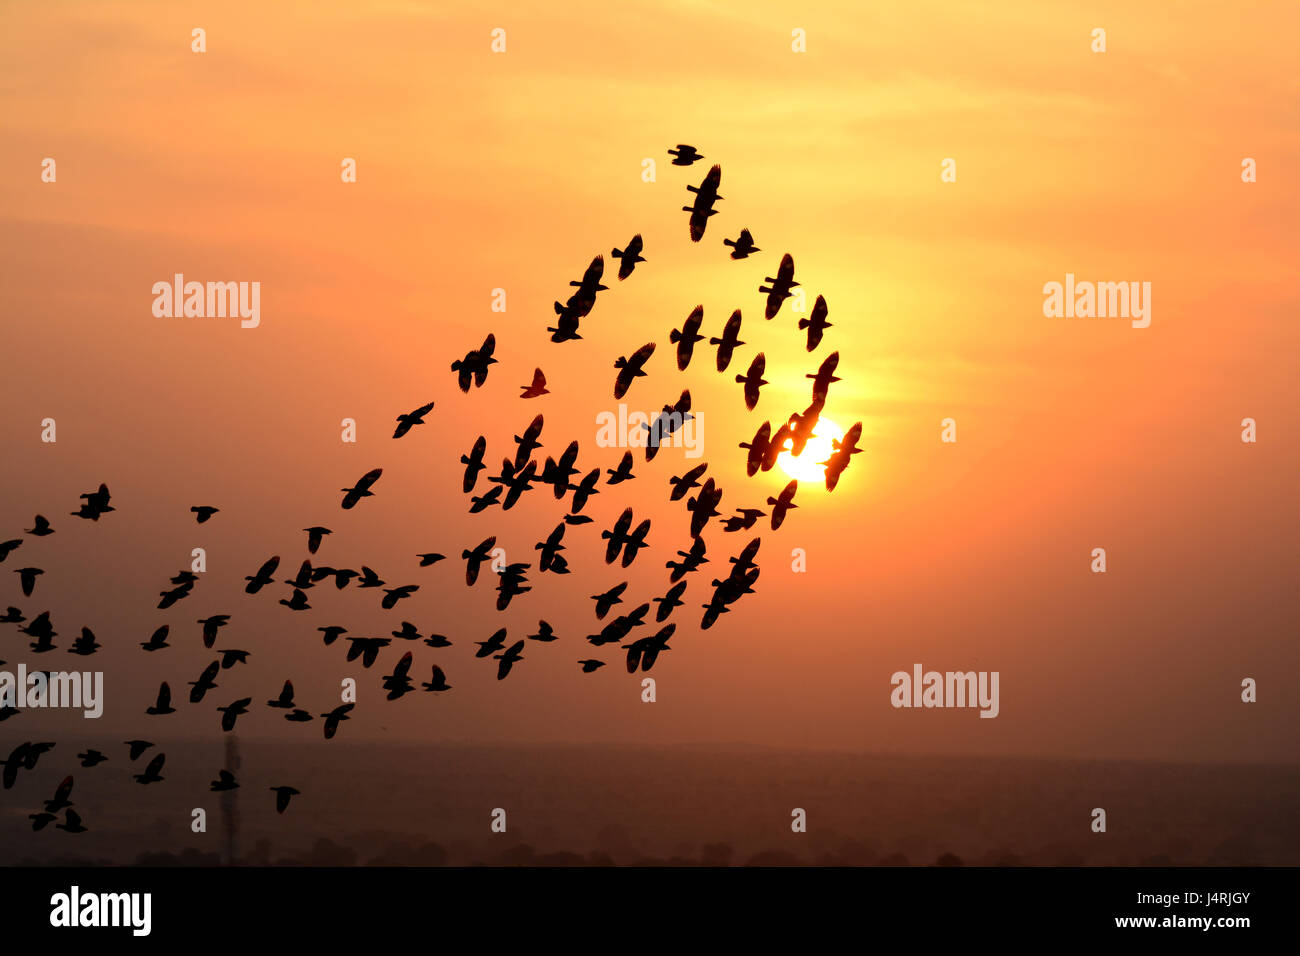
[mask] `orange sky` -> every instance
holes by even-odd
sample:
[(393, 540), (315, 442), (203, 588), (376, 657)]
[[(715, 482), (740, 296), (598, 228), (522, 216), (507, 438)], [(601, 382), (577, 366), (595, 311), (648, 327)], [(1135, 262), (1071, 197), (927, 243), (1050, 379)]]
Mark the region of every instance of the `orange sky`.
[[(0, 603), (51, 611), (66, 643), (86, 623), (101, 636), (110, 720), (128, 727), (160, 680), (191, 681), (206, 661), (193, 618), (231, 612), (230, 644), (254, 651), (242, 686), (265, 699), (289, 676), (323, 710), (342, 676), (358, 676), (364, 694), (349, 733), (460, 740), (724, 741), (879, 750), (1294, 760), (1297, 718), (1296, 292), (1296, 11), (1278, 2), (1226, 14), (1205, 4), (1138, 12), (1125, 5), (820, 4), (518, 4), (486, 12), (475, 4), (250, 4), (206, 5), (79, 3), (9, 7), (0, 36), (0, 280), (4, 471), (0, 539), (14, 536), (42, 511), (61, 532), (10, 557), (49, 570), (31, 601), (1, 581)], [(764, 532), (759, 589), (705, 633), (696, 625), (709, 580), (751, 536), (709, 532), (711, 563), (693, 582), (651, 706), (619, 662), (590, 677), (577, 673), (592, 620), (586, 596), (630, 576), (636, 604), (664, 591), (663, 562), (687, 542), (685, 508), (667, 502), (667, 476), (696, 464), (672, 450), (590, 504), (597, 523), (568, 531), (570, 577), (531, 573), (534, 590), (498, 615), (488, 583), (466, 591), (457, 562), (416, 570), (415, 551), (456, 553), (492, 533), (521, 561), (564, 512), (543, 488), (507, 514), (466, 515), (456, 459), (483, 432), (495, 463), (535, 413), (545, 413), (544, 455), (580, 440), (579, 467), (612, 467), (623, 450), (594, 447), (594, 415), (612, 408), (613, 359), (653, 339), (660, 349), (624, 401), (653, 412), (688, 386), (704, 419), (705, 457), (729, 507), (760, 506), (787, 480), (776, 472), (746, 480), (738, 441), (807, 404), (807, 374), (834, 348), (843, 357), (825, 414), (844, 426), (863, 421), (863, 448), (833, 494), (801, 482), (796, 510), (779, 533)], [(366, 593), (341, 592), (299, 616), (235, 587), (273, 552), (295, 568), (307, 524), (334, 527), (319, 563), (375, 567), (393, 583), (421, 583), (421, 593), (389, 615)], [(405, 619), (454, 638), (452, 650), (414, 649), (421, 681), (438, 661), (457, 692), (387, 705), (374, 695), (401, 646), (366, 673), (318, 642), (320, 623), (381, 635)], [(890, 709), (889, 674), (915, 664), (1001, 672), (1001, 715)], [(234, 319), (155, 319), (150, 286), (179, 272), (193, 279), (261, 281), (262, 326), (243, 331)], [(1153, 284), (1153, 323), (1043, 317), (1041, 287), (1067, 274)], [(642, 232), (647, 262), (600, 297), (578, 343), (550, 344), (551, 304), (592, 258)], [(826, 295), (834, 328), (809, 356), (789, 308), (765, 324), (757, 286), (788, 251), (809, 297)], [(707, 336), (742, 307), (744, 348), (722, 376), (703, 347), (686, 373), (674, 369), (667, 334), (702, 302)], [(553, 621), (563, 643), (534, 647), (505, 683), (468, 646), (503, 625), (522, 636), (541, 616)], [(653, 521), (651, 548), (626, 575), (603, 564), (597, 535), (626, 504)], [(682, 205), (712, 162), (723, 165), (722, 199), (701, 244), (689, 243)], [(153, 610), (154, 595), (199, 545), (209, 552), (209, 576), (171, 617)], [(483, 390), (461, 396), (447, 365), (493, 330), (500, 360)], [(761, 349), (772, 384), (749, 414), (734, 381)], [(386, 469), (375, 498), (344, 514), (336, 490), (377, 465)], [(102, 480), (119, 510), (93, 527), (66, 515)], [(436, 399), (428, 425), (393, 443), (393, 417)], [(763, 253), (732, 263), (720, 240), (748, 226)], [(177, 649), (145, 658), (133, 645), (170, 620)], [(708, 158), (687, 171), (668, 165), (667, 146), (693, 142)], [(539, 364), (554, 394), (528, 403), (516, 398)], [(178, 713), (175, 727), (215, 733), (216, 718)], [(200, 529), (186, 511), (202, 502), (223, 512)], [(1260, 681), (1260, 703), (1238, 702), (1243, 676)], [(1091, 548), (1108, 549), (1108, 574), (1088, 573)], [(339, 443), (341, 418), (359, 421), (359, 443)], [(358, 183), (339, 182), (341, 158), (357, 158)], [(44, 417), (58, 420), (58, 444), (39, 443)], [(1238, 440), (1245, 416), (1259, 421), (1258, 444)], [(507, 53), (491, 54), (489, 30), (507, 29)], [(958, 443), (939, 443), (945, 417), (957, 419)], [(1089, 51), (1092, 28), (1106, 28), (1108, 52)], [(1245, 156), (1258, 160), (1259, 182), (1240, 182)], [(261, 712), (248, 734), (284, 732)], [(808, 573), (790, 572), (794, 547), (807, 549)], [(194, 26), (207, 30), (207, 53), (189, 51)], [(793, 28), (807, 30), (808, 53), (790, 52)], [(39, 181), (45, 156), (57, 159), (57, 183)], [(956, 158), (957, 183), (939, 181), (943, 158)], [(507, 289), (507, 313), (488, 310), (495, 287)], [(641, 181), (642, 158), (657, 159), (657, 182)], [(11, 629), (2, 657), (25, 659)]]

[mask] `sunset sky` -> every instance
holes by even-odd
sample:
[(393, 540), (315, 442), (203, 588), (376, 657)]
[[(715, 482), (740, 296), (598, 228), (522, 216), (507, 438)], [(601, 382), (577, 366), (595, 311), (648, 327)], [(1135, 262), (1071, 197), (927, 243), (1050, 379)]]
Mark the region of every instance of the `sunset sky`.
[[(53, 615), (59, 651), (33, 657), (12, 625), (0, 625), (0, 659), (106, 671), (107, 707), (94, 732), (138, 733), (160, 679), (179, 692), (207, 663), (196, 618), (231, 613), (221, 644), (253, 652), (215, 696), (255, 698), (242, 734), (319, 740), (319, 725), (291, 726), (261, 705), (289, 677), (314, 713), (335, 706), (342, 677), (357, 677), (362, 696), (347, 736), (474, 742), (716, 743), (880, 751), (1294, 762), (1300, 713), (1297, 291), (1300, 135), (1293, 4), (1131, 10), (1129, 4), (781, 3), (232, 3), (69, 2), (0, 8), (1, 539), (26, 539), (0, 569), (45, 568), (32, 599), (0, 573), (0, 604)], [(630, 579), (625, 611), (667, 590), (666, 560), (690, 543), (684, 502), (668, 502), (668, 478), (704, 460), (724, 493), (722, 508), (760, 507), (789, 480), (776, 470), (747, 480), (739, 442), (809, 404), (809, 374), (835, 349), (842, 358), (824, 415), (845, 427), (862, 421), (862, 448), (833, 493), (805, 481), (781, 530), (706, 534), (711, 562), (691, 578), (671, 648), (653, 668), (659, 701), (646, 705), (618, 655), (582, 640), (598, 628), (587, 596)], [(510, 511), (468, 515), (457, 458), (483, 433), (494, 469), (535, 414), (545, 414), (542, 457), (579, 440), (578, 468), (614, 468), (624, 449), (595, 447), (596, 415), (616, 409), (613, 360), (653, 340), (658, 350), (623, 402), (652, 415), (687, 387), (702, 418), (703, 458), (668, 449), (587, 506), (596, 522), (566, 531), (570, 576), (537, 573), (535, 549), (568, 508), (540, 487)], [(999, 671), (1001, 714), (891, 708), (889, 675), (919, 662), (929, 669)], [(334, 529), (312, 563), (376, 569), (391, 584), (422, 586), (394, 611), (380, 611), (377, 592), (315, 588), (308, 613), (278, 607), (314, 524)], [(199, 281), (260, 281), (262, 322), (153, 316), (151, 286), (178, 273)], [(1078, 278), (1152, 283), (1152, 321), (1043, 317), (1043, 283)], [(767, 323), (758, 287), (788, 251), (809, 301), (824, 294), (833, 326), (810, 355), (789, 304)], [(721, 376), (704, 342), (687, 372), (677, 372), (667, 335), (700, 303), (707, 337), (740, 307), (744, 345)], [(459, 552), (494, 533), (534, 588), (498, 614), (492, 580), (467, 590)], [(405, 620), (456, 642), (444, 651), (396, 641), (368, 671), (321, 644), (318, 625), (383, 637)], [(757, 587), (707, 632), (698, 627), (710, 582), (755, 533), (762, 536)], [(550, 343), (553, 307), (596, 254), (606, 255), (606, 285), (577, 342)], [(471, 651), (501, 625), (520, 638), (547, 618), (562, 640), (530, 647), (506, 681)], [(648, 549), (628, 571), (604, 564), (600, 535), (627, 505), (652, 521)], [(383, 702), (379, 682), (408, 648), (419, 680), (440, 663), (454, 691)], [(719, 208), (700, 244), (689, 241), (684, 206), (712, 163), (723, 166)], [(460, 394), (448, 366), (493, 331), (499, 360), (483, 389)], [(209, 568), (191, 596), (166, 613), (153, 605), (196, 546), (206, 548)], [(734, 380), (761, 350), (771, 383), (750, 413)], [(219, 716), (205, 703), (170, 717), (170, 731), (217, 737)], [(118, 510), (94, 525), (68, 515), (102, 481)], [(640, 232), (646, 260), (621, 284), (608, 254)], [(89, 732), (78, 715), (23, 714), (32, 734)], [(241, 581), (274, 553), (283, 557), (275, 588), (249, 598)], [(338, 490), (381, 466), (375, 497), (344, 513)], [(393, 418), (432, 400), (428, 424), (393, 442)], [(736, 263), (721, 242), (748, 227), (762, 252)], [(64, 653), (83, 624), (106, 646), (89, 660)], [(691, 142), (707, 157), (688, 169), (670, 166), (667, 148)], [(146, 656), (136, 645), (169, 622), (173, 649)], [(538, 365), (553, 394), (519, 400)], [(38, 511), (57, 529), (49, 539), (21, 535)], [(200, 503), (222, 511), (200, 527), (187, 510)], [(1240, 702), (1242, 678), (1259, 681), (1259, 703)], [(341, 419), (358, 421), (358, 443), (340, 442)], [(610, 666), (584, 676), (575, 661), (594, 655)], [(1107, 549), (1108, 573), (1089, 572), (1095, 547)], [(449, 555), (431, 570), (415, 567), (424, 550)], [(44, 418), (57, 419), (57, 444), (40, 442)], [(358, 182), (339, 181), (343, 158), (356, 159)], [(1245, 417), (1258, 421), (1258, 443), (1240, 441)], [(206, 29), (207, 52), (191, 53), (192, 28)], [(1241, 181), (1242, 158), (1257, 160), (1258, 182)], [(956, 419), (958, 441), (940, 442), (943, 419)], [(41, 182), (43, 158), (57, 160), (57, 182)], [(506, 29), (507, 52), (490, 51), (494, 27)], [(807, 573), (791, 571), (793, 548), (807, 551)], [(943, 159), (956, 159), (957, 182), (940, 181)], [(791, 52), (793, 29), (806, 30), (807, 53)], [(494, 288), (507, 290), (507, 311), (490, 311)], [(1095, 27), (1106, 29), (1106, 53), (1090, 50)]]

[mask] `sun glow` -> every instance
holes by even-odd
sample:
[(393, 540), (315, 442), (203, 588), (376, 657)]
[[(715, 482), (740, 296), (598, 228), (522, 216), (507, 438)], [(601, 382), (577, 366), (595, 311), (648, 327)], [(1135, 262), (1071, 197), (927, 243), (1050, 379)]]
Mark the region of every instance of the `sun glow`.
[(801, 453), (796, 457), (787, 449), (778, 456), (777, 463), (787, 475), (802, 482), (823, 482), (825, 477), (825, 467), (821, 463), (827, 461), (834, 452), (832, 441), (844, 438), (844, 430), (836, 423), (824, 417), (819, 419), (810, 438)]

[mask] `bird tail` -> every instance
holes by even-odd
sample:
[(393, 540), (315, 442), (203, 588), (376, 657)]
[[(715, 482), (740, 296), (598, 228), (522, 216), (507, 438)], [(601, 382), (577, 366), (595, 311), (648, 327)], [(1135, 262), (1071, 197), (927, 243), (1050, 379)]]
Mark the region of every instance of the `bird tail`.
[(613, 248), (611, 252), (612, 257), (620, 260), (623, 256), (623, 252), (616, 248)]
[(682, 340), (683, 334), (679, 329), (672, 329), (670, 332), (670, 343), (676, 343)]
[(802, 318), (798, 320), (798, 329), (804, 329), (808, 328), (811, 324), (811, 320), (808, 318)]

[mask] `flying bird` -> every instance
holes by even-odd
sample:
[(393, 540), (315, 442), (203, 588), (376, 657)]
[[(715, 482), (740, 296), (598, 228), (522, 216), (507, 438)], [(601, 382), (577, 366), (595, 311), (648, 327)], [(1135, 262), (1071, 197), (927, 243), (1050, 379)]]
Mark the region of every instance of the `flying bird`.
[(273, 556), (261, 566), (254, 576), (245, 576), (245, 580), (249, 582), (245, 589), (247, 594), (256, 594), (265, 586), (273, 582), (273, 575), (280, 561), (279, 556)]
[(546, 387), (546, 378), (539, 366), (534, 372), (532, 381), (530, 385), (520, 386), (521, 390), (521, 398), (526, 399), (536, 398), (549, 393), (549, 391)]
[(746, 259), (752, 253), (762, 251), (755, 244), (750, 232), (747, 228), (742, 230), (737, 240), (723, 239), (724, 245), (731, 247), (730, 257), (734, 260)]
[(638, 232), (623, 250), (613, 249), (612, 256), (620, 261), (618, 276), (619, 281), (624, 280), (631, 275), (637, 263), (646, 261), (640, 254), (643, 247), (642, 235)]
[(861, 453), (862, 449), (856, 447), (862, 431), (862, 423), (858, 422), (851, 427), (842, 440), (831, 439), (833, 451), (829, 459), (820, 463), (825, 466), (825, 483), (828, 491), (834, 490), (841, 475), (851, 461), (852, 455)]
[(698, 332), (703, 320), (703, 305), (697, 305), (684, 322), (682, 329), (672, 329), (669, 334), (670, 343), (675, 343), (677, 347), (676, 352), (677, 366), (679, 370), (684, 371), (687, 367), (692, 357), (695, 343), (705, 338)]
[(785, 299), (790, 297), (792, 288), (801, 284), (794, 280), (794, 263), (791, 255), (787, 253), (783, 257), (776, 277), (769, 276), (764, 279), (771, 286), (760, 286), (758, 291), (767, 294), (767, 300), (765, 308), (765, 318), (769, 320), (775, 317)]
[(509, 674), (514, 663), (523, 659), (522, 650), (526, 644), (523, 640), (518, 640), (502, 653), (493, 656), (499, 661), (497, 679), (502, 680)]
[(771, 528), (777, 531), (783, 522), (788, 511), (799, 506), (791, 503), (797, 489), (797, 480), (791, 480), (785, 487), (777, 498), (767, 497), (767, 504), (773, 506), (771, 517)]
[(434, 408), (435, 402), (432, 401), (408, 413), (399, 415), (396, 419), (397, 425), (392, 438), (397, 439), (403, 437), (414, 426), (425, 424), (424, 417)]
[(155, 703), (146, 709), (146, 714), (151, 715), (167, 715), (177, 712), (171, 705), (171, 694), (169, 684), (165, 682), (161, 682)]
[(607, 484), (614, 485), (636, 477), (632, 472), (632, 453), (628, 451), (623, 454), (617, 469), (605, 469), (609, 477)]
[(754, 410), (760, 396), (759, 392), (762, 385), (769, 384), (762, 376), (765, 368), (765, 356), (761, 351), (753, 360), (746, 374), (735, 377), (736, 382), (744, 385), (744, 397), (747, 410)]
[(335, 735), (340, 722), (349, 719), (348, 714), (354, 707), (354, 703), (345, 703), (320, 716), (325, 720), (324, 727), (324, 739), (332, 739)]
[(452, 688), (447, 684), (445, 674), (441, 668), (437, 665), (432, 665), (432, 676), (430, 681), (422, 683), (422, 688), (428, 692), (443, 692)]
[(828, 307), (825, 298), (819, 294), (809, 317), (798, 319), (798, 329), (807, 329), (807, 341), (806, 350), (810, 352), (814, 351), (820, 343), (825, 329), (832, 327), (831, 323), (827, 322)]
[(480, 348), (467, 351), (464, 357), (451, 363), (451, 370), (458, 373), (458, 386), (462, 392), (468, 393), (471, 386), (471, 380), (476, 387), (480, 387), (484, 384), (491, 364), (496, 364), (497, 360), (492, 356), (495, 349), (495, 336), (489, 332)]
[(698, 242), (703, 236), (707, 226), (708, 219), (718, 211), (712, 207), (721, 198), (718, 192), (721, 176), (721, 166), (714, 164), (699, 187), (687, 186), (687, 190), (695, 195), (692, 206), (682, 206), (682, 210), (691, 213), (688, 225), (692, 242)]
[(223, 731), (229, 732), (233, 731), (238, 717), (248, 712), (248, 706), (251, 702), (251, 697), (245, 697), (234, 701), (228, 705), (215, 708), (223, 714), (221, 725)]
[(276, 813), (283, 814), (288, 807), (291, 799), (294, 796), (300, 795), (300, 791), (290, 786), (273, 786), (268, 789), (276, 793)]
[(202, 638), (204, 647), (209, 649), (213, 647), (220, 628), (226, 625), (230, 619), (230, 615), (218, 614), (196, 621), (202, 625)]
[(26, 529), (25, 533), (39, 537), (45, 536), (55, 533), (45, 517), (37, 513), (35, 517), (34, 526), (32, 529)]
[(162, 625), (154, 631), (149, 640), (139, 644), (144, 650), (152, 652), (172, 646), (165, 642), (169, 632), (169, 625)]
[(213, 792), (221, 792), (236, 789), (240, 786), (231, 771), (221, 768), (218, 772), (218, 779), (209, 783), (209, 790)]
[(474, 445), (470, 454), (460, 456), (460, 463), (466, 465), (462, 487), (464, 493), (468, 494), (473, 490), (479, 472), (486, 467), (483, 462), (486, 444), (485, 436), (479, 436)]
[(742, 319), (741, 310), (737, 309), (732, 314), (725, 325), (722, 338), (710, 337), (709, 344), (717, 346), (716, 366), (717, 372), (724, 372), (730, 363), (735, 348), (746, 343), (738, 339)]
[(368, 472), (359, 479), (354, 487), (340, 489), (345, 493), (342, 503), (343, 510), (350, 510), (364, 497), (373, 496), (373, 492), (369, 490), (382, 474), (382, 468), (377, 468)]
[(681, 476), (675, 476), (668, 479), (672, 488), (669, 501), (676, 501), (683, 497), (689, 489), (700, 486), (698, 480), (707, 468), (707, 463), (702, 463)]
[(633, 353), (631, 357), (621, 356), (614, 362), (614, 367), (619, 370), (614, 387), (614, 399), (621, 399), (627, 392), (635, 378), (645, 376), (644, 365), (653, 353), (655, 349), (655, 343), (651, 342), (642, 346)]
[(687, 144), (678, 144), (676, 148), (667, 151), (670, 156), (673, 156), (672, 164), (678, 166), (689, 166), (701, 159), (704, 158), (702, 154), (698, 153), (695, 147)]
[(14, 572), (20, 576), (20, 585), (24, 596), (31, 596), (34, 589), (35, 582), (37, 577), (45, 573), (42, 569), (30, 567), (18, 569)]
[(327, 528), (319, 526), (314, 526), (303, 529), (308, 535), (308, 548), (309, 554), (315, 554), (320, 546), (325, 535), (333, 534), (331, 530)]
[(544, 447), (537, 440), (544, 426), (544, 418), (540, 413), (532, 420), (522, 436), (518, 435), (513, 436), (515, 442), (518, 446), (513, 463), (515, 469), (522, 469), (529, 460), (533, 451)]
[(162, 781), (161, 771), (165, 762), (165, 753), (159, 753), (150, 762), (143, 773), (133, 775), (135, 780), (139, 783), (145, 785)]
[(196, 523), (202, 524), (208, 521), (214, 514), (218, 513), (219, 509), (211, 506), (192, 506), (189, 511), (196, 514)]

